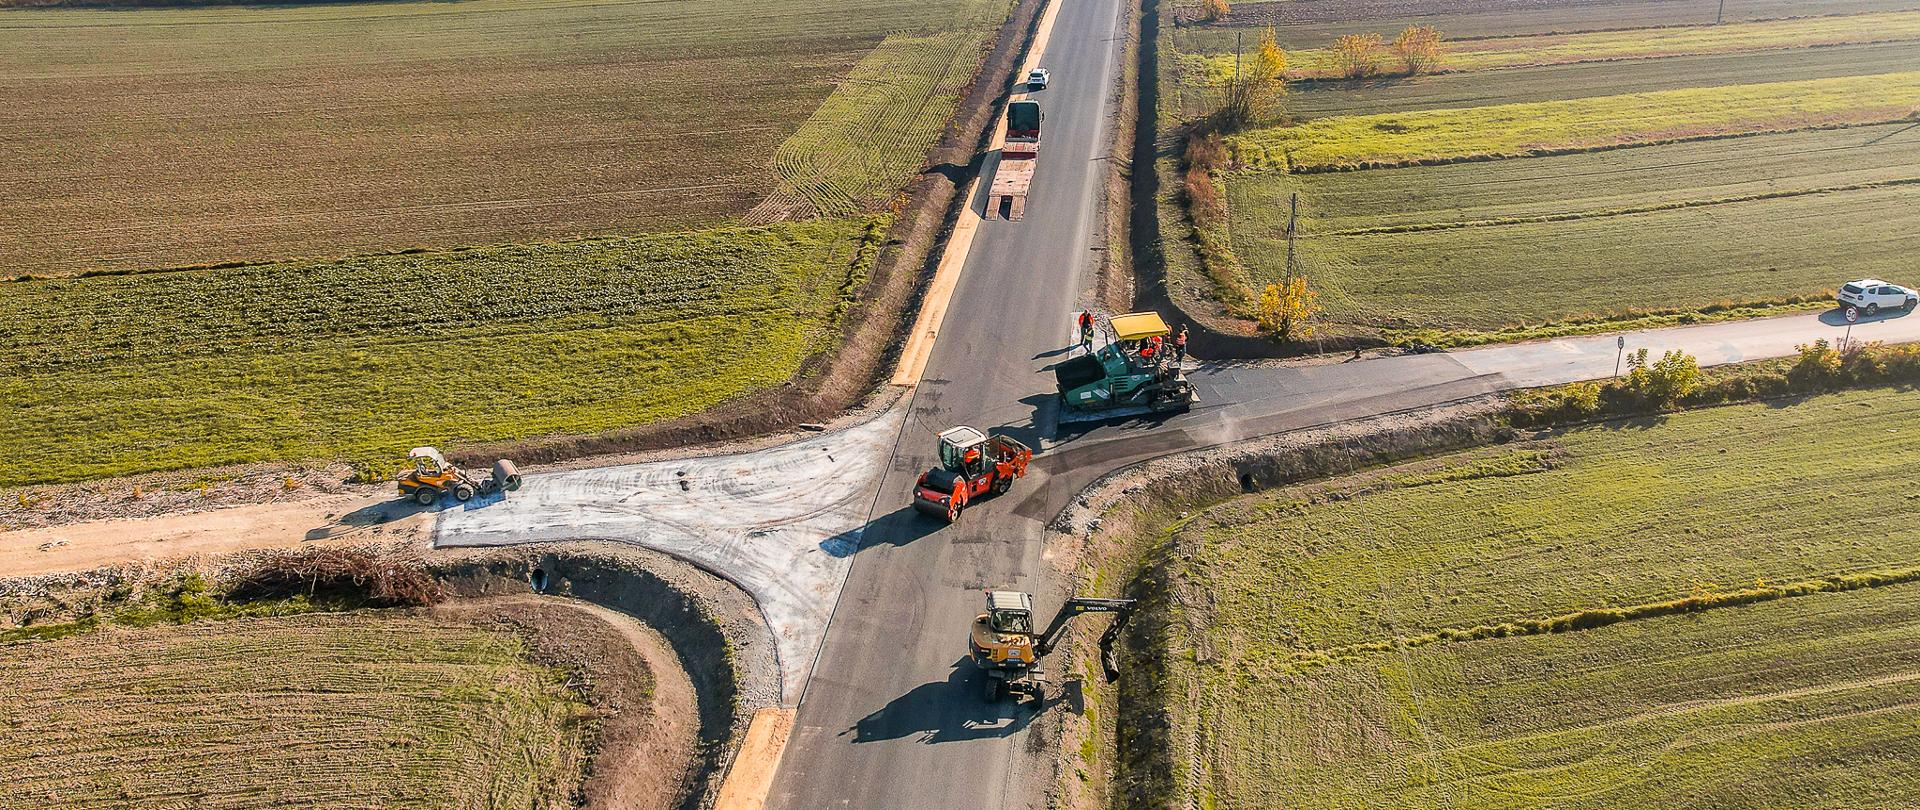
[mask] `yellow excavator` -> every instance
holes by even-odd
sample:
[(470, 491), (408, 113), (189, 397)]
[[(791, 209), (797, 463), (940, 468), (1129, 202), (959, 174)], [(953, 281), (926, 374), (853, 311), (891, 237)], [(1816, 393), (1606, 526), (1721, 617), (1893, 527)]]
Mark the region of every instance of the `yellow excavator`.
[(1030, 695), (1040, 700), (1045, 674), (1037, 668), (1039, 661), (1052, 651), (1069, 620), (1085, 613), (1116, 613), (1099, 642), (1108, 680), (1118, 676), (1111, 658), (1112, 645), (1133, 610), (1135, 599), (1070, 598), (1042, 632), (1036, 632), (1031, 593), (988, 590), (987, 611), (974, 618), (970, 638), (970, 658), (986, 673), (985, 698), (990, 704), (1007, 695), (1017, 696)]

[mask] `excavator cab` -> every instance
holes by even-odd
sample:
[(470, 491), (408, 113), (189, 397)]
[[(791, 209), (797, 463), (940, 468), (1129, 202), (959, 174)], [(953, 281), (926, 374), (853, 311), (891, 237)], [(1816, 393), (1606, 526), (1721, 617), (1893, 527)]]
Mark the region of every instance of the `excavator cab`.
[(1018, 668), (1033, 665), (1036, 661), (1032, 601), (1031, 594), (1011, 591), (987, 591), (988, 610), (976, 617), (972, 631), (971, 652), (976, 663), (985, 669)]

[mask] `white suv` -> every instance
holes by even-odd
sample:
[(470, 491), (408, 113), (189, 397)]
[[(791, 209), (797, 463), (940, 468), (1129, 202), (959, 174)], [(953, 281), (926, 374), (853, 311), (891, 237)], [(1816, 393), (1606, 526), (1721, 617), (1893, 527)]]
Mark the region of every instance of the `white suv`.
[(1035, 69), (1029, 73), (1025, 83), (1032, 90), (1042, 90), (1046, 89), (1050, 81), (1050, 72), (1045, 69)]
[(1864, 279), (1844, 284), (1836, 296), (1842, 307), (1857, 308), (1865, 315), (1872, 316), (1884, 310), (1897, 309), (1912, 311), (1920, 301), (1914, 290), (1876, 279)]

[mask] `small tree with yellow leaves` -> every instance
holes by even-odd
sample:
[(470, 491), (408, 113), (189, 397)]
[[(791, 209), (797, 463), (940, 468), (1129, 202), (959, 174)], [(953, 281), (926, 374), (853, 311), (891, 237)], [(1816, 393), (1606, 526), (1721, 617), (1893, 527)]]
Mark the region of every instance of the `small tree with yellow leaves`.
[(1231, 10), (1228, 0), (1203, 0), (1202, 13), (1202, 20), (1209, 22), (1215, 22), (1227, 16)]
[(1230, 131), (1252, 124), (1264, 123), (1277, 115), (1286, 90), (1286, 56), (1278, 45), (1274, 30), (1270, 26), (1262, 35), (1258, 52), (1244, 65), (1236, 65), (1235, 72), (1227, 77), (1220, 89), (1221, 96), (1217, 124), (1222, 129)]
[(1340, 75), (1350, 78), (1359, 78), (1374, 75), (1379, 70), (1382, 53), (1383, 38), (1377, 33), (1342, 35), (1334, 41), (1332, 48), (1336, 68)]
[(1443, 56), (1441, 33), (1431, 26), (1409, 26), (1401, 32), (1392, 43), (1391, 48), (1395, 58), (1407, 75), (1417, 75), (1431, 71), (1439, 65)]
[(1309, 288), (1305, 276), (1295, 276), (1286, 282), (1267, 285), (1259, 300), (1258, 313), (1260, 325), (1283, 342), (1296, 338), (1304, 339), (1312, 336), (1314, 332), (1313, 318), (1322, 310), (1317, 303), (1317, 292)]

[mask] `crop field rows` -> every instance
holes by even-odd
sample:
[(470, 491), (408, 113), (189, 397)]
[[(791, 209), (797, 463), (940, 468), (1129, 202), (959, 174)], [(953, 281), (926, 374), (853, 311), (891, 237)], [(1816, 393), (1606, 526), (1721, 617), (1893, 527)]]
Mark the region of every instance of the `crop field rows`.
[(1726, 22), (1763, 21), (1810, 16), (1824, 16), (1920, 10), (1915, 0), (1823, 0), (1815, 5), (1802, 0), (1662, 0), (1344, 0), (1257, 0), (1231, 3), (1232, 12), (1223, 25), (1195, 27), (1183, 33), (1182, 50), (1231, 51), (1236, 32), (1273, 25), (1281, 32), (1281, 45), (1290, 50), (1317, 48), (1344, 33), (1373, 32), (1389, 37), (1407, 25), (1438, 25), (1458, 39), (1530, 34), (1710, 25), (1720, 13)]
[[(89, 10), (15, 11), (0, 26), (0, 92), (11, 148), (0, 153), (0, 272), (10, 275), (213, 263), (693, 228), (738, 219), (775, 187), (772, 155), (849, 71), (889, 34), (990, 36), (1004, 2), (977, 0), (972, 14), (897, 0), (809, 0), (743, 4), (475, 0), (457, 5), (406, 2), (250, 9), (156, 9), (101, 15)], [(915, 152), (889, 181), (904, 183), (941, 121), (915, 119), (899, 124), (923, 130), (881, 140)], [(945, 76), (950, 64), (923, 66)]]
[(850, 279), (863, 274), (882, 220), (825, 220), (768, 227), (217, 269), (13, 282), (0, 297), (0, 361), (20, 371), (0, 380), (0, 399), (17, 405), (12, 429), (0, 441), (0, 486), (285, 458), (339, 458), (366, 463), (394, 461), (395, 449), (458, 438), (484, 439), (600, 430), (689, 413), (753, 388), (776, 384), (827, 338)]
[[(1230, 136), (1234, 162), (1222, 175), (1233, 254), (1255, 289), (1286, 275), (1286, 215), (1293, 194), (1300, 200), (1301, 227), (1294, 247), (1335, 331), (1455, 345), (1583, 331), (1645, 317), (1728, 317), (1810, 306), (1843, 280), (1876, 275), (1900, 280), (1911, 271), (1902, 258), (1920, 247), (1908, 215), (1920, 208), (1920, 75), (1910, 71), (1920, 53), (1920, 10), (1845, 3), (1833, 15), (1788, 19), (1742, 12), (1731, 25), (1640, 28), (1607, 24), (1610, 5), (1594, 4), (1583, 29), (1472, 31), (1451, 46), (1438, 75), (1296, 82), (1286, 106), (1294, 121)], [(1209, 102), (1210, 85), (1235, 57), (1216, 48), (1225, 29), (1201, 27), (1172, 37), (1173, 108), (1187, 115)], [(1314, 74), (1324, 52), (1306, 51), (1295, 69)]]
[(1004, 0), (971, 0), (958, 6), (956, 16), (978, 17), (955, 30), (929, 36), (891, 35), (853, 68), (808, 120), (775, 151), (774, 164), (780, 185), (746, 217), (749, 222), (769, 222), (799, 216), (843, 216), (874, 209), (890, 198), (919, 167), (958, 99), (958, 95), (989, 42), (990, 22), (1004, 16), (1009, 7)]
[[(1451, 629), (1654, 603), (1774, 584), (1893, 571), (1889, 584), (1912, 579), (1920, 533), (1901, 524), (1858, 519), (1859, 509), (1905, 503), (1920, 453), (1900, 446), (1863, 454), (1845, 437), (1920, 431), (1920, 397), (1909, 391), (1875, 390), (1818, 397), (1786, 406), (1737, 406), (1565, 431), (1534, 442), (1488, 448), (1242, 499), (1209, 510), (1176, 529), (1196, 551), (1179, 575), (1214, 597), (1180, 617), (1206, 654), (1200, 663), (1172, 658), (1198, 680), (1197, 702), (1172, 707), (1202, 748), (1206, 790), (1220, 806), (1472, 806), (1476, 807), (1855, 806), (1920, 795), (1920, 744), (1911, 731), (1920, 714), (1920, 584), (1892, 584), (1634, 619), (1587, 629), (1448, 641)], [(1356, 650), (1328, 660), (1322, 651)]]
[[(1920, 40), (1920, 12), (1889, 13), (1814, 17), (1732, 23), (1722, 26), (1524, 35), (1452, 41), (1440, 70), (1454, 72), (1562, 64), (1773, 51)], [(1331, 49), (1311, 48), (1288, 53), (1288, 76), (1298, 79), (1339, 78), (1336, 57)], [(1200, 54), (1209, 79), (1216, 81), (1234, 68), (1232, 53)]]
[(0, 648), (0, 663), (10, 675), (0, 687), (0, 766), (9, 774), (7, 800), (48, 808), (329, 806), (568, 807), (585, 766), (589, 708), (568, 690), (560, 673), (529, 662), (524, 642), (508, 633), (402, 614), (383, 613), (220, 621), (132, 630)]

